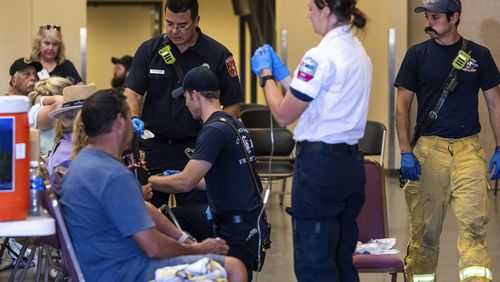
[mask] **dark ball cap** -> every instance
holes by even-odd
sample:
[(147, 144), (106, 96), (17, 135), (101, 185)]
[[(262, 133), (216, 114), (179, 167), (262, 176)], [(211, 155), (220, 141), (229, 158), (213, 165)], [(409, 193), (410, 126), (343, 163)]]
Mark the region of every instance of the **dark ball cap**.
[(219, 81), (217, 75), (207, 66), (200, 66), (194, 68), (187, 72), (185, 76), (183, 81), (182, 86), (174, 90), (171, 94), (172, 97), (176, 98), (182, 95), (186, 91), (195, 90), (199, 92), (209, 91), (214, 92), (220, 89), (219, 85)]
[(419, 7), (415, 8), (415, 12), (417, 13), (421, 13), (426, 11), (426, 10), (437, 13), (454, 12), (462, 13), (461, 12), (461, 1), (459, 0), (424, 0), (424, 5)]
[(129, 55), (124, 55), (124, 56), (120, 58), (114, 57), (111, 58), (112, 63), (115, 64), (123, 64), (128, 71), (131, 67), (133, 62), (133, 57)]
[(29, 66), (31, 66), (35, 68), (37, 72), (42, 71), (43, 67), (41, 63), (37, 61), (31, 61), (28, 56), (23, 58), (20, 58), (13, 62), (13, 63), (10, 68), (9, 74), (12, 76), (18, 71), (20, 71), (24, 69)]

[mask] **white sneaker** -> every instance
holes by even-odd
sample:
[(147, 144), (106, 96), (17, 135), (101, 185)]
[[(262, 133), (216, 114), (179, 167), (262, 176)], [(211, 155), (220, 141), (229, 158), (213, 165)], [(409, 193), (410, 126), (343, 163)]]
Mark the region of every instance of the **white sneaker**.
[[(19, 257), (22, 247), (22, 245), (17, 242), (14, 238), (10, 238), (8, 241), (7, 250), (8, 248), (8, 253), (10, 256), (12, 260), (12, 265), (15, 266)], [(27, 266), (27, 262), (31, 251), (30, 249), (27, 249), (22, 259), (19, 264), (19, 268), (32, 267), (36, 266), (37, 262), (37, 256), (35, 253), (35, 255), (29, 266)]]

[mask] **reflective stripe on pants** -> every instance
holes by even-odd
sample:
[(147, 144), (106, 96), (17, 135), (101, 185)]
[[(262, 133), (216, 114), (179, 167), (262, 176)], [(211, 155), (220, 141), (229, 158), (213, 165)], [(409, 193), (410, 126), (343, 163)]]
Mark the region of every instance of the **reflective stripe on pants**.
[(477, 281), (481, 280), (482, 281), (492, 281), (493, 277), (490, 269), (484, 267), (478, 266), (471, 266), (473, 267), (468, 267), (461, 270), (459, 274), (460, 274), (460, 281), (471, 281), (474, 279)]

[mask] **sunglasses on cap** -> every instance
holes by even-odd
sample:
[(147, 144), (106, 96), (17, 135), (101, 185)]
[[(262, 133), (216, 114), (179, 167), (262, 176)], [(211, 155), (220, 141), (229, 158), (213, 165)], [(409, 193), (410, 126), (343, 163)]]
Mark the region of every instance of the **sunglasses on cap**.
[(40, 30), (44, 30), (45, 28), (45, 30), (56, 29), (58, 31), (62, 30), (61, 29), (61, 26), (59, 25), (52, 25), (46, 24), (48, 25), (44, 25), (40, 26)]

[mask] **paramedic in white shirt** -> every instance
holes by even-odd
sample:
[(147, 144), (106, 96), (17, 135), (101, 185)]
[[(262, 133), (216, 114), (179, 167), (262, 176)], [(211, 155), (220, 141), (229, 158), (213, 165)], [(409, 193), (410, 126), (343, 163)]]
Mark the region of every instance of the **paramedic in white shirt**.
[[(365, 177), (363, 157), (356, 144), (363, 136), (366, 123), (372, 76), (372, 64), (361, 44), (350, 30), (354, 28), (362, 29), (367, 21), (364, 15), (357, 7), (355, 0), (308, 0), (309, 18), (315, 32), (323, 36), (318, 46), (307, 51), (297, 69), (292, 77), (284, 64), (268, 44), (256, 50), (252, 58), (252, 69), (260, 79), (260, 85), (264, 88), (267, 101), (273, 116), (283, 127), (299, 119), (293, 136), (297, 143), (295, 169), (292, 188), (292, 206), (286, 210), (292, 215), (294, 246), (294, 264), (297, 281), (359, 281), (358, 273), (353, 264), (352, 258), (357, 241), (357, 230), (356, 219), (364, 202), (364, 191)], [(287, 91), (283, 97), (275, 81), (279, 81)]]

